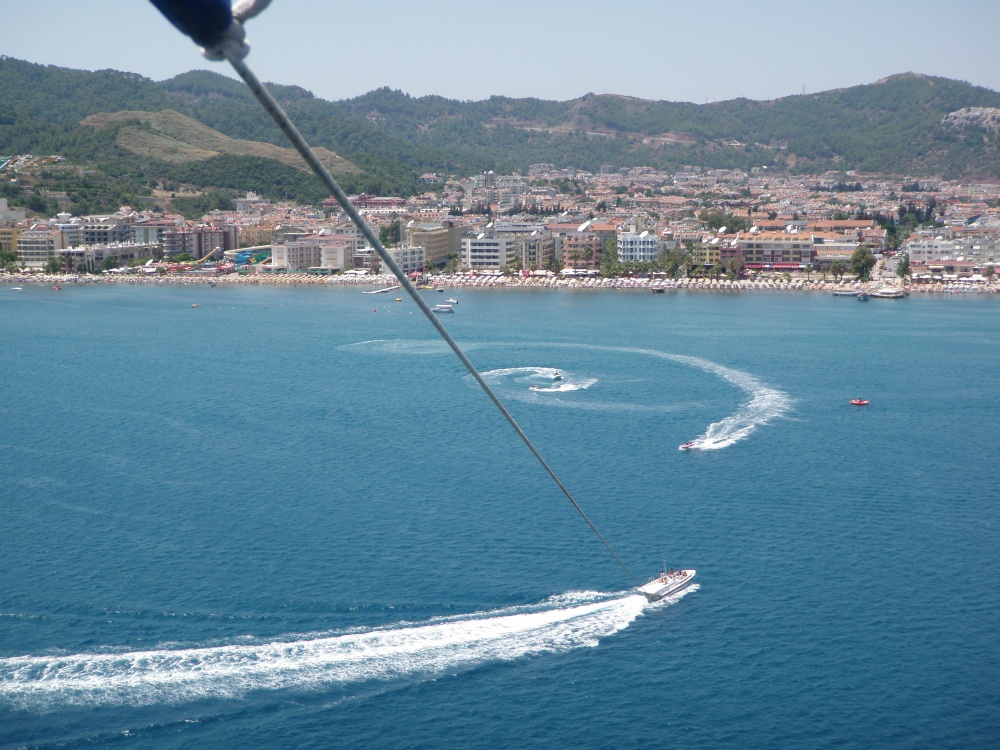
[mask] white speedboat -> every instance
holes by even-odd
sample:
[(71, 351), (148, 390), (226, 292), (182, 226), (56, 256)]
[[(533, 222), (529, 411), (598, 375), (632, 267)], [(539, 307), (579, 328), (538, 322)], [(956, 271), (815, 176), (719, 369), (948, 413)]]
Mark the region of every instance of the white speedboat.
[(454, 298), (449, 298), (446, 300), (446, 304), (454, 305), (458, 303), (458, 300)]
[(448, 304), (439, 304), (431, 308), (432, 312), (440, 314), (443, 313), (454, 313), (452, 305)]
[(696, 573), (692, 568), (688, 570), (673, 570), (665, 571), (658, 577), (639, 587), (639, 591), (650, 601), (657, 601), (685, 589), (691, 584)]

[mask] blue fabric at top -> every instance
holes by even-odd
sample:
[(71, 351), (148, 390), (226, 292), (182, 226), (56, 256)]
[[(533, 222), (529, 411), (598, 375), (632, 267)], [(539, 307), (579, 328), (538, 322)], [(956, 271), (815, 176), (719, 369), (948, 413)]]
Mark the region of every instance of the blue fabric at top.
[(189, 36), (202, 47), (213, 46), (233, 21), (230, 0), (150, 0), (175, 26)]

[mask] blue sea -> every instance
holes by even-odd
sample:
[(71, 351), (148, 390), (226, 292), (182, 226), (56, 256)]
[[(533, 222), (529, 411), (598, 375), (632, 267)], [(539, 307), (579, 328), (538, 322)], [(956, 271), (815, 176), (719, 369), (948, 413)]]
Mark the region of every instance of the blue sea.
[(460, 301), (445, 323), (630, 570), (643, 582), (665, 566), (697, 569), (696, 587), (659, 603), (647, 602), (411, 302), (337, 287), (80, 286), (0, 289), (0, 748), (882, 748), (993, 748), (1000, 742), (1000, 386), (1000, 298), (973, 295), (859, 302), (816, 293), (667, 293), (448, 289)]

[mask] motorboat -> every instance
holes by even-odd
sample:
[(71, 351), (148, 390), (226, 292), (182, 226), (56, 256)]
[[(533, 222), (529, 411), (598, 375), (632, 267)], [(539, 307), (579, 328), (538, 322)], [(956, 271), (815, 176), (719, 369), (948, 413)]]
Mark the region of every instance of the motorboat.
[(432, 312), (440, 314), (443, 313), (454, 313), (452, 305), (448, 304), (439, 304), (431, 308)]
[(539, 390), (539, 386), (536, 384), (532, 384), (534, 385), (529, 386), (529, 390), (535, 391)]
[(686, 588), (691, 584), (696, 573), (694, 569), (684, 570), (675, 570), (671, 569), (652, 579), (647, 583), (639, 587), (639, 591), (651, 602), (660, 600), (666, 597), (679, 592)]
[(856, 291), (845, 291), (835, 291), (831, 294), (836, 297), (857, 297), (859, 293)]
[(396, 302), (401, 302), (402, 300), (402, 298), (398, 297), (393, 300)]
[(687, 451), (692, 449), (696, 446), (694, 441), (689, 441), (684, 443), (679, 446), (679, 450)]
[(869, 404), (869, 400), (865, 399), (851, 399), (849, 404), (856, 406), (866, 406)]
[(454, 298), (449, 298), (446, 300), (446, 304), (449, 304), (454, 305), (458, 303), (458, 300)]
[(557, 372), (553, 374), (551, 379), (554, 381), (559, 381), (563, 380), (563, 375), (559, 372)]
[(904, 289), (893, 287), (884, 287), (870, 293), (869, 296), (873, 298), (884, 299), (900, 299), (908, 296), (908, 292)]
[(857, 295), (857, 299), (860, 301), (868, 301), (870, 298), (870, 294), (866, 292), (862, 292)]

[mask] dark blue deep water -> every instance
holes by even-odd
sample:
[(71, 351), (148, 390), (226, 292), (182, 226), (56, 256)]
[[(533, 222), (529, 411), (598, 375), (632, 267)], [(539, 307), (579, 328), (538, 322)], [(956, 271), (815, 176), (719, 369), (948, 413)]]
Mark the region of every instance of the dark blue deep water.
[[(697, 568), (699, 586), (672, 600), (649, 606), (514, 434), (410, 303), (348, 289), (194, 287), (0, 289), (0, 747), (260, 748), (989, 748), (1000, 739), (1000, 429), (1000, 300), (980, 296), (858, 302), (817, 294), (674, 294), (449, 290), (460, 302), (446, 323), (626, 563), (644, 580), (662, 565)], [(856, 396), (872, 400), (866, 409), (847, 405)], [(694, 438), (703, 450), (676, 450)]]

